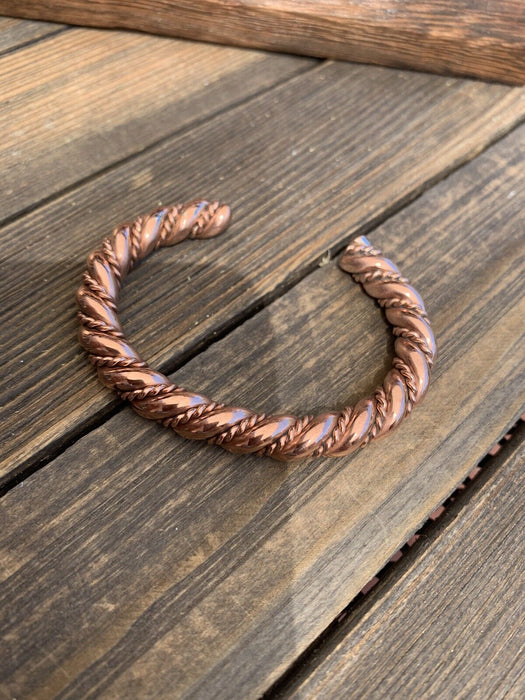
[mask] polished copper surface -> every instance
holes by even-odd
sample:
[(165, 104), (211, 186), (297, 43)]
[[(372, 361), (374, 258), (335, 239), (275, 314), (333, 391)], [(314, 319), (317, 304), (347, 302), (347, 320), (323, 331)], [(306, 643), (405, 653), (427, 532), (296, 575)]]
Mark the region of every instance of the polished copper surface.
[(118, 292), (126, 276), (138, 262), (159, 247), (173, 245), (187, 238), (210, 238), (222, 232), (229, 224), (231, 210), (225, 205), (200, 201), (160, 209), (129, 224), (120, 225), (88, 258), (88, 267), (77, 295), (81, 327), (79, 336), (81, 345), (87, 350), (103, 384), (117, 391), (141, 416), (158, 421), (187, 438), (208, 440), (232, 452), (265, 455), (284, 461), (312, 456), (343, 456), (392, 431), (423, 397), (427, 389), (436, 349), (433, 333), (420, 295), (401, 275), (395, 264), (381, 255), (364, 236), (354, 238), (340, 259), (340, 267), (351, 275), (383, 309), (396, 337), (393, 363), (381, 386), (354, 406), (314, 416), (274, 415), (259, 414), (249, 409), (227, 406), (173, 384), (165, 375), (150, 368), (126, 339), (117, 315)]

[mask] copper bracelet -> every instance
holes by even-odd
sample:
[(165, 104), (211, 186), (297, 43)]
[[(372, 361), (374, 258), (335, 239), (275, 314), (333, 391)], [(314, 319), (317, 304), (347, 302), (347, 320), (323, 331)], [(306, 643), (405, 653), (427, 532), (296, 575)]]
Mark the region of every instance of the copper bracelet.
[(268, 415), (222, 404), (173, 384), (165, 375), (150, 368), (126, 339), (117, 316), (117, 295), (124, 278), (137, 263), (159, 247), (173, 245), (187, 238), (210, 238), (222, 232), (230, 222), (230, 209), (225, 205), (200, 201), (161, 209), (119, 227), (91, 254), (77, 297), (81, 327), (79, 336), (81, 345), (87, 350), (103, 384), (117, 391), (143, 417), (158, 421), (186, 438), (205, 439), (235, 453), (250, 453), (269, 456), (284, 461), (312, 456), (342, 456), (393, 430), (423, 397), (427, 389), (436, 348), (434, 338), (421, 296), (400, 274), (395, 264), (381, 255), (364, 236), (357, 237), (348, 245), (339, 263), (384, 310), (395, 336), (395, 358), (382, 386), (354, 406), (316, 416)]

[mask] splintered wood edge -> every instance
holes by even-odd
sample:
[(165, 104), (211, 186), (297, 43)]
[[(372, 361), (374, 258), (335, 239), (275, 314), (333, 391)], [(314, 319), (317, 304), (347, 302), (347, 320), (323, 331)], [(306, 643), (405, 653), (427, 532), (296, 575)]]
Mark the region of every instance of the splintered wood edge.
[[(132, 32), (96, 31), (74, 27), (0, 57), (0, 93), (5, 101), (3, 111), (4, 126), (0, 143), (0, 162), (4, 171), (9, 173), (9, 187), (0, 189), (0, 219), (12, 219), (27, 209), (33, 209), (41, 202), (60, 197), (63, 191), (145, 151), (206, 120), (284, 82), (318, 64), (314, 59), (176, 40)], [(152, 179), (146, 172), (135, 184), (146, 186)], [(21, 138), (20, 129), (31, 135), (30, 139)]]

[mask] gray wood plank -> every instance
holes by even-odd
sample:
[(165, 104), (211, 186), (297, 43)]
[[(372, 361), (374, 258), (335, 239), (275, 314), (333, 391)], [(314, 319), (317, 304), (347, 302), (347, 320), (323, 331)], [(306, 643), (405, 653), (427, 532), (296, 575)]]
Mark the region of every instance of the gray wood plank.
[(431, 543), (423, 547), (418, 557), (407, 566), (394, 584), (379, 587), (365, 604), (366, 610), (355, 610), (338, 632), (338, 643), (326, 653), (318, 651), (315, 663), (304, 669), (302, 681), (274, 696), (282, 698), (386, 698), (485, 699), (522, 698), (525, 691), (525, 675), (522, 659), (525, 637), (524, 577), (525, 541), (523, 530), (523, 496), (525, 484), (525, 449), (522, 435), (496, 460), (500, 463), (493, 476)]
[(65, 28), (65, 25), (50, 22), (23, 20), (7, 17), (0, 17), (0, 54), (10, 51), (27, 44), (52, 35)]
[[(525, 194), (521, 185), (525, 128), (520, 128), (375, 230), (371, 239), (393, 257), (425, 298), (438, 340), (438, 359), (428, 397), (397, 433), (348, 458), (281, 465), (251, 457), (234, 457), (212, 446), (188, 442), (124, 409), (0, 500), (0, 629), (5, 645), (2, 690), (19, 698), (128, 697), (253, 698), (270, 686), (459, 483), (516, 418), (523, 406), (524, 239), (520, 227)], [(220, 399), (271, 411), (279, 409), (305, 411), (345, 405), (376, 386), (391, 358), (391, 339), (378, 310), (334, 264), (327, 264), (176, 372), (176, 381)], [(208, 257), (206, 264), (219, 276), (222, 260)], [(238, 284), (244, 284), (242, 264), (235, 267)]]
[(0, 220), (4, 221), (109, 166), (147, 148), (168, 136), (250, 97), (316, 64), (315, 60), (226, 47), (208, 46), (192, 42), (149, 36), (133, 32), (92, 30), (73, 28), (46, 41), (0, 57), (0, 131), (0, 161), (2, 165), (0, 195)]
[(524, 90), (371, 67), (327, 64), (177, 137), (104, 174), (0, 230), (0, 294), (3, 302), (0, 347), (8, 383), (3, 393), (0, 434), (4, 447), (0, 465), (3, 480), (46, 459), (117, 405), (113, 395), (99, 387), (76, 342), (75, 293), (89, 251), (120, 221), (164, 203), (204, 196), (222, 199), (233, 206), (234, 222), (222, 239), (169, 251), (146, 262), (140, 278), (131, 279), (123, 295), (122, 318), (144, 356), (167, 371), (308, 272), (328, 250), (338, 249), (355, 232), (366, 230), (451, 169), (470, 158), (522, 119), (525, 111)]

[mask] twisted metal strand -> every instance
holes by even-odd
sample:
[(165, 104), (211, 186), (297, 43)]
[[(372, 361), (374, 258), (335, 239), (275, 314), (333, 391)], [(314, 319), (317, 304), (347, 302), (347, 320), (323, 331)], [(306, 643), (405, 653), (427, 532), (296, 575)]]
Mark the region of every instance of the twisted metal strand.
[(215, 402), (204, 396), (174, 385), (165, 375), (150, 368), (126, 339), (117, 315), (117, 299), (121, 285), (134, 266), (157, 248), (176, 244), (188, 238), (208, 238), (218, 235), (229, 225), (230, 209), (216, 202), (196, 201), (159, 210), (116, 228), (88, 258), (88, 267), (77, 295), (81, 328), (79, 334), (80, 344), (86, 349), (102, 383), (118, 392), (142, 416), (159, 422), (187, 438), (207, 440), (235, 453), (254, 453), (285, 461), (312, 456), (338, 456), (345, 455), (392, 431), (422, 398), (426, 392), (436, 349), (434, 337), (421, 297), (400, 273), (396, 265), (385, 257), (363, 236), (355, 238), (346, 249), (339, 263), (382, 308), (395, 336), (395, 357), (382, 385), (354, 406), (316, 416), (268, 415)]

